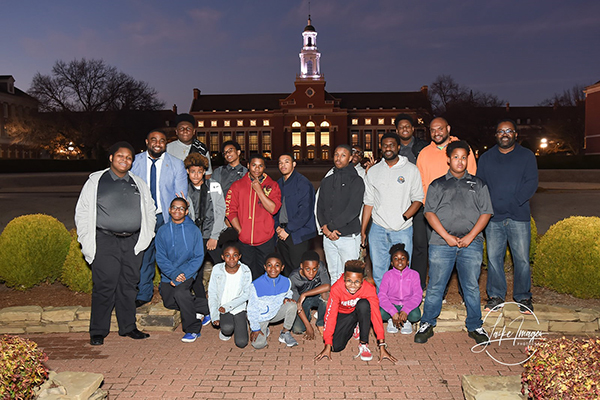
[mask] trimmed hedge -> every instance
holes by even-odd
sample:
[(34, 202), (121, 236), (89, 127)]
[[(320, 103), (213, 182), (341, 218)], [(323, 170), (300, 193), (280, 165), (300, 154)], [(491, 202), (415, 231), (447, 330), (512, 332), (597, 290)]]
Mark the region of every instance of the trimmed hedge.
[(67, 255), (64, 264), (61, 277), (61, 282), (75, 292), (92, 293), (92, 273), (90, 268), (82, 255), (80, 243), (77, 240), (78, 236), (76, 230), (72, 229), (70, 232), (71, 236), (71, 241), (68, 254)]
[(580, 298), (600, 298), (600, 217), (588, 217), (574, 216), (558, 222), (550, 227), (540, 240), (538, 245), (532, 270), (532, 277), (534, 284), (552, 289), (558, 292), (571, 294)]
[(4, 281), (7, 286), (20, 290), (25, 290), (45, 281), (53, 282), (60, 277), (71, 239), (69, 233), (63, 224), (55, 218), (44, 214), (32, 214), (18, 217), (9, 222), (0, 236), (0, 280)]

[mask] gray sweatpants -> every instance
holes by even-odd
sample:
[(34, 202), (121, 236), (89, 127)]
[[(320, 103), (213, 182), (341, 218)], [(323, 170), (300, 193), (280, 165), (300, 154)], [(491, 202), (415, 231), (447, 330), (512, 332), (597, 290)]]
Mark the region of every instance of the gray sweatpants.
[(252, 346), (258, 349), (265, 347), (267, 339), (267, 331), (269, 323), (275, 323), (279, 322), (283, 319), (283, 328), (287, 330), (291, 330), (296, 317), (297, 311), (297, 307), (296, 303), (291, 301), (283, 304), (275, 316), (269, 320), (264, 321), (260, 323), (260, 327), (263, 334), (258, 336), (254, 342), (252, 342)]

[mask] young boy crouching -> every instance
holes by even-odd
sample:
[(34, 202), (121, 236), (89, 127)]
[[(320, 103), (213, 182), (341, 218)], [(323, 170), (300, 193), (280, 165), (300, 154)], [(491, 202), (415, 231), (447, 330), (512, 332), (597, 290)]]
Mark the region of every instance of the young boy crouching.
[(364, 279), (364, 263), (358, 260), (351, 260), (346, 262), (343, 277), (334, 283), (331, 288), (325, 319), (324, 340), (325, 346), (321, 353), (316, 356), (315, 361), (326, 357), (331, 360), (331, 351), (338, 352), (343, 350), (352, 336), (357, 323), (360, 331), (359, 355), (362, 361), (372, 361), (372, 354), (368, 347), (368, 339), (371, 326), (373, 326), (380, 352), (379, 361), (387, 359), (394, 363), (398, 360), (388, 352), (378, 298), (375, 286)]
[(290, 332), (297, 314), (297, 305), (292, 299), (291, 281), (281, 274), (284, 266), (280, 255), (273, 253), (267, 256), (264, 266), (266, 273), (253, 281), (250, 290), (250, 296), (247, 308), (248, 320), (252, 331), (250, 337), (252, 346), (257, 349), (261, 349), (267, 346), (267, 338), (269, 334), (268, 324), (284, 320), (283, 329), (280, 334), (279, 341), (290, 347), (299, 345)]

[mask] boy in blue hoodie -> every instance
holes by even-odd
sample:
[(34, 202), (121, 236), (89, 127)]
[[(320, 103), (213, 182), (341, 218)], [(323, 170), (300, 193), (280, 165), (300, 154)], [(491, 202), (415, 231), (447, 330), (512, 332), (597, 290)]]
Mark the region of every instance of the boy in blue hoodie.
[(250, 340), (254, 348), (261, 349), (267, 346), (267, 338), (270, 332), (267, 325), (284, 320), (283, 329), (280, 334), (279, 341), (290, 347), (299, 345), (290, 332), (296, 317), (297, 307), (292, 297), (291, 282), (287, 277), (281, 275), (284, 265), (280, 255), (273, 253), (267, 256), (264, 266), (266, 273), (252, 282), (247, 309), (248, 318), (251, 330)]
[(188, 204), (184, 198), (176, 198), (171, 201), (169, 209), (171, 221), (159, 228), (156, 237), (156, 258), (161, 274), (161, 281), (159, 289), (165, 307), (169, 309), (180, 310), (183, 330), (185, 334), (181, 340), (188, 343), (193, 342), (199, 337), (204, 315), (209, 315), (208, 300), (203, 297), (196, 297), (191, 291), (192, 285), (201, 266), (204, 256), (202, 233), (188, 217)]

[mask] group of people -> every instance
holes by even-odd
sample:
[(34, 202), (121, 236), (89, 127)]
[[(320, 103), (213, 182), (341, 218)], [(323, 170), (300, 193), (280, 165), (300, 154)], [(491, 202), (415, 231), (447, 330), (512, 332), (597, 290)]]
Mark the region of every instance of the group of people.
[[(343, 351), (351, 337), (359, 340), (359, 357), (364, 360), (373, 359), (368, 344), (371, 327), (376, 335), (380, 359), (396, 360), (387, 350), (384, 332), (412, 334), (414, 324), (421, 323), (414, 336), (415, 343), (425, 343), (432, 335), (452, 273), (455, 267), (467, 312), (466, 328), (477, 344), (490, 340), (482, 326), (479, 284), (485, 231), (488, 257), (487, 310), (496, 311), (502, 307), (507, 292), (504, 264), (507, 243), (511, 250), (515, 272), (513, 297), (524, 314), (533, 312), (529, 259), (530, 225), (529, 200), (537, 189), (538, 176), (535, 155), (517, 143), (516, 123), (507, 119), (498, 123), (495, 135), (497, 144), (480, 157), (479, 168), (468, 144), (451, 135), (447, 120), (435, 117), (430, 124), (431, 144), (415, 137), (413, 117), (400, 113), (395, 119), (396, 133), (388, 132), (380, 138), (382, 160), (361, 162), (363, 155), (361, 147), (338, 144), (333, 155), (334, 166), (323, 178), (316, 193), (311, 182), (297, 171), (293, 154), (281, 154), (277, 160), (281, 178), (276, 182), (266, 174), (263, 155), (251, 154), (246, 167), (240, 163), (241, 148), (234, 140), (223, 143), (222, 150), (226, 165), (212, 170), (208, 148), (196, 138), (194, 116), (181, 113), (177, 118), (177, 140), (168, 144), (165, 132), (153, 129), (146, 138), (147, 151), (136, 155), (128, 142), (117, 142), (110, 150), (108, 169), (90, 174), (77, 203), (75, 219), (82, 252), (92, 268), (93, 288), (89, 343), (100, 346), (109, 332), (111, 311), (115, 308), (120, 335), (140, 340), (149, 336), (135, 327), (135, 309), (152, 300), (155, 262), (161, 275), (159, 290), (166, 308), (181, 310), (183, 342), (195, 342), (203, 326), (213, 323), (223, 341), (232, 339), (240, 349), (251, 343), (256, 350), (268, 345), (269, 325), (284, 321), (278, 340), (291, 348), (298, 343), (293, 334), (315, 339), (311, 313), (316, 310), (316, 329), (322, 334), (325, 346), (316, 359), (331, 358), (331, 351)], [(206, 292), (201, 266), (208, 255), (214, 264)], [(322, 233), (325, 262), (311, 249), (311, 240)], [(360, 254), (368, 247), (372, 272), (369, 278)]]

